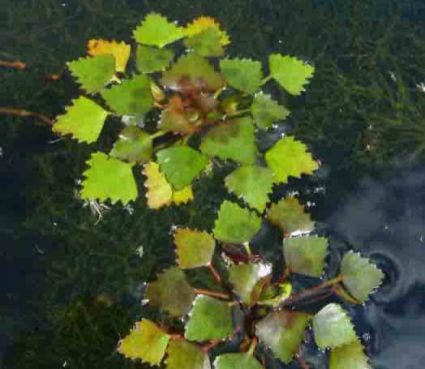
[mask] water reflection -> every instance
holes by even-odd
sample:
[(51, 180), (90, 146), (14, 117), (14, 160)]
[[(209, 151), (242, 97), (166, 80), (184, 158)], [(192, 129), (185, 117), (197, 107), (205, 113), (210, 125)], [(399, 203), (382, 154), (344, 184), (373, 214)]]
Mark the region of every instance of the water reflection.
[(368, 350), (372, 356), (372, 361), (376, 369), (422, 369), (425, 358), (424, 344), (425, 340), (425, 273), (423, 273), (425, 262), (425, 168), (408, 171), (400, 171), (397, 176), (384, 182), (370, 180), (364, 181), (358, 190), (346, 201), (344, 206), (332, 216), (329, 222), (330, 226), (338, 232), (341, 237), (365, 254), (373, 258), (387, 274), (387, 279), (384, 285), (366, 306), (363, 312), (362, 323), (374, 328)]

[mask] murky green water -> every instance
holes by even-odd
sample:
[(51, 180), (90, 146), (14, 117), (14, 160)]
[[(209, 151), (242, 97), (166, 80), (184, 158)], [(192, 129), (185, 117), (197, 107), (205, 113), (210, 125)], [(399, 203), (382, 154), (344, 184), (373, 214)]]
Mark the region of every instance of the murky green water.
[[(94, 37), (130, 39), (132, 29), (147, 12), (154, 10), (183, 22), (203, 14), (218, 18), (232, 37), (229, 55), (262, 59), (272, 51), (294, 54), (315, 64), (316, 74), (306, 95), (285, 102), (293, 112), (288, 126), (280, 129), (293, 128), (323, 163), (322, 169), (311, 179), (291, 182), (286, 190), (299, 189), (303, 201), (310, 201), (313, 216), (331, 237), (335, 256), (345, 248), (354, 247), (373, 257), (387, 273), (386, 285), (365, 305), (353, 308), (358, 330), (376, 369), (421, 369), (425, 358), (425, 283), (422, 271), (425, 259), (425, 5), (423, 1), (364, 1), (202, 0), (146, 1), (131, 0), (0, 0), (0, 60), (24, 60), (29, 66), (23, 71), (0, 68), (0, 106), (21, 107), (55, 117), (77, 92), (77, 87), (66, 74), (60, 81), (47, 80), (48, 75), (62, 72), (64, 63), (83, 54), (86, 40)], [(33, 120), (0, 116), (0, 310), (0, 364), (6, 369), (45, 368), (139, 368), (115, 353), (116, 342), (141, 315), (142, 283), (173, 260), (168, 232), (173, 223), (209, 229), (214, 221), (214, 211), (223, 199), (222, 178), (206, 179), (198, 184), (196, 201), (189, 206), (157, 212), (148, 211), (142, 199), (134, 205), (134, 214), (116, 206), (106, 213), (100, 222), (74, 197), (75, 181), (81, 175), (89, 150), (68, 140), (57, 141), (47, 128)], [(319, 368), (327, 367), (324, 355), (307, 349), (306, 356)], [(270, 239), (270, 256), (278, 245)], [(263, 137), (264, 146), (274, 137)], [(141, 245), (144, 251), (142, 258), (137, 251)]]

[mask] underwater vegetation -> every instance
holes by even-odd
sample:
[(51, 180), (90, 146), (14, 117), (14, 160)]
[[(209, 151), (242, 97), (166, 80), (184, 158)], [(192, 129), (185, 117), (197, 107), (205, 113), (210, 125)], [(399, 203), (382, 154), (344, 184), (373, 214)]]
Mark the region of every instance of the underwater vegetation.
[[(231, 55), (243, 55), (260, 60), (270, 52), (290, 53), (313, 63), (317, 71), (306, 96), (299, 99), (287, 99), (275, 88), (273, 98), (284, 102), (291, 113), (287, 121), (330, 169), (330, 175), (319, 182), (327, 187), (327, 195), (312, 195), (307, 191), (311, 183), (304, 184), (300, 196), (304, 202), (313, 199), (317, 205), (311, 208), (315, 219), (322, 219), (342, 201), (344, 192), (379, 164), (387, 165), (397, 153), (398, 140), (387, 146), (385, 140), (377, 139), (372, 151), (365, 149), (368, 123), (376, 121), (383, 132), (388, 125), (385, 118), (394, 116), (397, 105), (390, 103), (389, 96), (381, 87), (385, 85), (392, 94), (396, 91), (389, 70), (408, 88), (410, 101), (405, 99), (397, 111), (399, 126), (403, 125), (409, 112), (411, 127), (418, 129), (423, 121), (417, 113), (423, 105), (423, 93), (415, 86), (423, 80), (420, 61), (424, 59), (423, 44), (418, 42), (424, 29), (409, 19), (421, 19), (420, 6), (415, 14), (411, 2), (385, 3), (322, 2), (300, 1), (283, 8), (279, 2), (254, 3), (243, 1), (209, 3), (203, 2), (149, 2), (136, 4), (125, 1), (69, 2), (64, 8), (58, 2), (44, 1), (35, 3), (24, 1), (7, 5), (7, 30), (2, 31), (2, 58), (15, 59), (20, 58), (28, 62), (28, 69), (18, 72), (2, 69), (2, 105), (22, 106), (54, 117), (78, 93), (66, 74), (60, 80), (45, 82), (43, 75), (60, 72), (65, 61), (74, 59), (83, 53), (84, 40), (100, 37), (130, 39), (130, 30), (138, 22), (140, 15), (154, 9), (177, 19), (188, 20), (201, 14), (213, 14), (224, 24), (232, 36)], [(27, 274), (16, 274), (14, 279), (31, 286), (24, 302), (15, 292), (12, 281), (9, 303), (21, 306), (15, 320), (3, 322), (7, 332), (13, 330), (13, 349), (9, 348), (6, 367), (57, 367), (65, 363), (74, 367), (140, 367), (122, 358), (115, 351), (116, 338), (125, 335), (140, 316), (141, 281), (154, 279), (155, 273), (169, 266), (173, 261), (168, 233), (171, 224), (182, 224), (192, 228), (213, 229), (215, 212), (226, 191), (222, 184), (227, 174), (204, 178), (192, 188), (196, 195), (193, 202), (178, 208), (168, 207), (154, 213), (147, 209), (142, 195), (132, 206), (137, 217), (115, 207), (103, 211), (103, 219), (95, 226), (97, 214), (90, 220), (90, 204), (85, 208), (73, 198), (74, 182), (84, 171), (92, 148), (68, 140), (47, 144), (53, 138), (44, 127), (37, 127), (21, 119), (3, 117), (1, 144), (6, 162), (2, 162), (4, 192), (1, 199), (14, 213), (2, 214), (3, 250), (6, 266), (20, 264)], [(418, 149), (414, 140), (410, 146), (399, 145), (409, 155)], [(145, 253), (140, 257), (135, 251), (141, 244)], [(99, 303), (97, 296), (109, 296)], [(302, 182), (289, 182), (296, 188)]]

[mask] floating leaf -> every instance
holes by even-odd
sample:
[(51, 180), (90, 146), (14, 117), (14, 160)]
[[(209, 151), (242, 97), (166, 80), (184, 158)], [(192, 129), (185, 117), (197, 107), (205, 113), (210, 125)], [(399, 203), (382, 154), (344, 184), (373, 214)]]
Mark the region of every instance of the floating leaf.
[(339, 347), (351, 343), (357, 339), (352, 323), (346, 311), (339, 305), (334, 303), (330, 303), (320, 310), (313, 318), (313, 329), (316, 343), (320, 349)]
[(175, 317), (180, 317), (188, 312), (192, 304), (194, 297), (194, 292), (191, 286), (187, 282), (184, 272), (178, 268), (172, 267), (159, 274), (157, 280), (148, 284), (146, 291), (146, 297), (149, 301), (150, 305), (155, 306)]
[(204, 341), (218, 339), (224, 339), (230, 335), (233, 329), (231, 308), (227, 302), (222, 301), (203, 295), (198, 295), (193, 303), (193, 307), (189, 314), (189, 320), (185, 327), (185, 338), (192, 341)]
[(300, 233), (304, 233), (312, 231), (314, 227), (314, 223), (311, 219), (308, 213), (305, 212), (303, 207), (296, 198), (285, 198), (276, 203), (271, 205), (267, 212), (267, 219), (274, 225), (278, 227), (283, 231), (285, 236), (288, 236), (295, 232)]
[(136, 62), (136, 66), (139, 71), (144, 73), (148, 73), (162, 71), (167, 68), (174, 56), (173, 51), (165, 48), (161, 49), (142, 45), (137, 45)]
[(166, 361), (166, 369), (210, 369), (211, 367), (208, 355), (204, 352), (201, 349), (198, 345), (186, 341), (180, 340), (176, 340), (170, 342), (168, 346), (168, 353)]
[(157, 160), (160, 165), (161, 170), (165, 175), (167, 179), (175, 189), (180, 190), (189, 185), (198, 174), (205, 168), (208, 163), (208, 159), (198, 151), (188, 146), (174, 146), (161, 150), (157, 152)]
[(230, 159), (242, 164), (254, 164), (256, 157), (257, 151), (255, 143), (254, 128), (252, 121), (248, 116), (224, 122), (213, 127), (202, 140), (200, 147), (201, 151), (211, 157), (215, 156), (225, 160)]
[(287, 364), (290, 362), (298, 351), (304, 337), (304, 332), (310, 319), (310, 315), (305, 313), (299, 312), (281, 310), (281, 311), (272, 312), (256, 324), (256, 334), (261, 342), (265, 345), (270, 348), (274, 356)]
[(82, 184), (81, 197), (87, 200), (98, 200), (102, 202), (109, 199), (113, 204), (120, 200), (123, 205), (137, 198), (137, 188), (132, 171), (132, 164), (126, 163), (114, 158), (109, 157), (105, 154), (101, 152), (95, 152), (87, 162), (89, 168), (82, 174), (86, 177)]
[(170, 204), (172, 197), (172, 190), (171, 186), (167, 181), (164, 174), (161, 172), (158, 164), (154, 162), (150, 162), (144, 165), (143, 173), (146, 177), (146, 180), (144, 184), (147, 189), (146, 197), (149, 208), (154, 209), (158, 209), (162, 207)]
[(83, 96), (81, 96), (73, 101), (73, 105), (66, 108), (66, 113), (57, 117), (55, 123), (52, 128), (53, 132), (59, 133), (63, 135), (71, 134), (73, 138), (77, 139), (80, 142), (84, 142), (91, 143), (97, 140), (103, 127), (108, 112), (91, 100)]
[(146, 197), (149, 208), (158, 209), (163, 206), (167, 206), (173, 203), (177, 205), (184, 204), (192, 200), (194, 196), (191, 185), (179, 190), (173, 190), (171, 186), (166, 179), (164, 174), (161, 172), (158, 164), (154, 162), (150, 162), (145, 165), (142, 172), (146, 177), (145, 186), (147, 189)]
[(229, 201), (224, 201), (221, 205), (218, 213), (218, 217), (215, 222), (215, 226), (213, 231), (215, 238), (223, 242), (236, 243), (240, 243), (249, 242), (260, 229), (261, 225), (261, 218), (254, 212), (249, 211), (248, 209), (242, 208), (237, 204)]
[(174, 233), (174, 242), (176, 246), (176, 251), (178, 259), (178, 264), (181, 269), (190, 269), (208, 265), (210, 263), (214, 253), (215, 245), (215, 240), (208, 232), (202, 231), (197, 231), (185, 228), (178, 228)]
[(140, 163), (147, 162), (151, 157), (153, 150), (151, 136), (136, 126), (128, 126), (121, 131), (119, 135), (119, 139), (115, 142), (110, 154), (112, 156), (119, 159), (135, 163)]
[(171, 201), (176, 205), (185, 204), (194, 199), (194, 195), (193, 193), (192, 186), (189, 185), (180, 190), (173, 190), (172, 199)]
[(200, 90), (215, 91), (223, 87), (224, 82), (220, 74), (216, 72), (211, 64), (204, 58), (194, 53), (190, 53), (180, 57), (174, 65), (168, 70), (163, 73), (162, 82), (164, 86), (174, 90), (179, 90), (184, 88), (183, 84), (188, 84)]
[(129, 335), (122, 339), (119, 344), (118, 351), (126, 357), (132, 359), (140, 359), (144, 362), (148, 363), (151, 365), (159, 365), (165, 355), (166, 350), (170, 339), (169, 335), (168, 335), (159, 328), (151, 321), (143, 318), (140, 322), (136, 322), (135, 327), (130, 331)]
[(88, 41), (87, 50), (88, 48), (88, 54), (92, 56), (103, 55), (112, 55), (115, 60), (115, 71), (125, 73), (126, 66), (130, 56), (131, 49), (130, 45), (129, 45), (124, 42), (111, 41), (100, 39), (92, 39)]
[(266, 264), (258, 263), (249, 263), (245, 264), (239, 264), (230, 266), (229, 271), (229, 282), (233, 285), (234, 293), (240, 297), (242, 302), (246, 304), (250, 304), (255, 303), (259, 296), (254, 296), (257, 284), (263, 279), (267, 276), (271, 274), (271, 266)]
[(251, 94), (258, 90), (262, 83), (263, 75), (261, 62), (248, 59), (236, 59), (225, 59), (220, 61), (220, 69), (229, 85), (246, 93)]
[(134, 30), (133, 35), (134, 39), (139, 43), (152, 46), (163, 47), (168, 44), (172, 43), (184, 37), (183, 29), (170, 22), (164, 17), (159, 14), (153, 12), (148, 14), (139, 26)]
[(379, 269), (366, 258), (361, 257), (361, 254), (350, 251), (344, 255), (341, 264), (341, 273), (343, 277), (343, 283), (351, 295), (361, 303), (367, 300), (370, 293), (380, 285), (384, 277), (383, 272)]
[(364, 349), (361, 343), (357, 340), (353, 341), (353, 342), (343, 346), (335, 348), (331, 351), (330, 356), (329, 365), (329, 369), (372, 369), (368, 362), (368, 359), (364, 352)]
[(217, 57), (223, 55), (224, 51), (220, 41), (221, 37), (220, 31), (213, 27), (211, 27), (199, 33), (188, 38), (184, 42), (185, 46), (190, 49), (194, 51), (198, 54), (205, 57)]
[(95, 93), (101, 90), (107, 83), (111, 81), (115, 74), (115, 58), (111, 55), (100, 55), (92, 57), (80, 58), (74, 61), (68, 62), (67, 65), (71, 73), (77, 80), (81, 87), (89, 93)]
[(220, 29), (220, 25), (214, 18), (206, 16), (202, 16), (197, 18), (191, 23), (187, 24), (184, 29), (184, 33), (187, 37), (191, 37), (200, 33), (210, 28), (213, 28), (219, 31), (221, 37), (220, 38), (221, 45), (225, 46), (230, 43), (229, 37), (226, 32)]
[(325, 237), (309, 236), (304, 236), (302, 237), (295, 237), (284, 239), (284, 254), (286, 266), (293, 272), (313, 277), (319, 277), (322, 275), (325, 264), (325, 258), (327, 254), (328, 241)]
[(292, 56), (283, 56), (279, 54), (273, 54), (269, 56), (269, 61), (270, 75), (289, 93), (293, 95), (299, 95), (305, 90), (304, 86), (309, 83), (309, 79), (314, 75), (314, 67)]
[(214, 362), (214, 369), (265, 369), (260, 363), (254, 356), (247, 353), (229, 353), (227, 354), (223, 354), (217, 357)]
[(128, 115), (143, 114), (147, 112), (151, 109), (153, 103), (153, 99), (151, 91), (151, 85), (149, 79), (144, 75), (138, 75), (130, 79), (125, 80), (121, 83), (110, 88), (102, 91), (101, 94), (107, 104), (117, 113), (121, 115)]
[(288, 136), (281, 139), (274, 144), (265, 154), (265, 159), (268, 166), (273, 170), (276, 182), (287, 183), (289, 176), (300, 178), (302, 174), (311, 174), (318, 169), (318, 164), (312, 157), (304, 143)]
[(243, 166), (238, 168), (227, 176), (225, 179), (225, 185), (229, 191), (244, 199), (250, 206), (262, 212), (265, 209), (266, 205), (269, 200), (268, 195), (271, 192), (274, 180), (271, 170), (267, 168), (256, 166)]
[(259, 94), (255, 94), (253, 102), (251, 108), (251, 113), (253, 116), (254, 121), (258, 128), (263, 129), (267, 129), (271, 127), (273, 123), (277, 121), (286, 119), (290, 113), (284, 106), (280, 105), (268, 95), (261, 93), (257, 93)]

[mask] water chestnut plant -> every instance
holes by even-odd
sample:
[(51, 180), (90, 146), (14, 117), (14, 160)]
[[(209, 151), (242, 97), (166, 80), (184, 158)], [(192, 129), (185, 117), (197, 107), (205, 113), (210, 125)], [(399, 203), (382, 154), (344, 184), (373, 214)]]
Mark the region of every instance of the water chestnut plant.
[[(232, 168), (224, 180), (229, 196), (220, 205), (212, 231), (179, 227), (172, 230), (176, 256), (175, 265), (161, 272), (146, 288), (146, 300), (163, 314), (159, 322), (142, 318), (118, 345), (118, 351), (130, 359), (174, 369), (260, 369), (273, 359), (287, 364), (296, 358), (304, 368), (308, 366), (301, 354), (306, 330), (312, 327), (315, 341), (319, 348), (329, 350), (329, 368), (367, 369), (369, 365), (362, 344), (342, 303), (364, 303), (382, 281), (383, 273), (369, 260), (354, 252), (343, 254), (338, 274), (304, 290), (296, 282), (300, 275), (318, 279), (323, 277), (329, 250), (327, 238), (316, 233), (314, 223), (298, 199), (288, 195), (273, 203), (269, 197), (277, 186), (288, 183), (289, 178), (312, 174), (320, 167), (304, 143), (290, 135), (283, 136), (265, 150), (257, 146), (257, 134), (285, 120), (291, 112), (264, 91), (273, 82), (289, 95), (301, 95), (314, 72), (314, 67), (293, 56), (276, 53), (269, 55), (267, 67), (260, 61), (226, 56), (226, 48), (230, 43), (230, 37), (213, 18), (201, 17), (182, 27), (156, 13), (150, 13), (133, 32), (134, 44), (100, 39), (89, 40), (87, 56), (68, 63), (68, 68), (84, 91), (54, 122), (53, 131), (97, 148), (88, 159), (80, 194), (83, 200), (128, 204), (144, 192), (149, 207), (154, 209), (187, 203), (194, 198), (192, 183), (222, 163)], [(250, 243), (265, 221), (281, 231), (283, 261), (272, 263), (252, 251)], [(209, 270), (215, 283), (214, 289), (207, 289), (190, 282), (189, 273), (201, 269)], [(339, 300), (323, 306), (313, 315), (304, 306), (334, 294)], [(104, 140), (106, 119), (118, 130), (114, 141)], [(144, 187), (136, 182), (135, 170), (143, 173)]]

